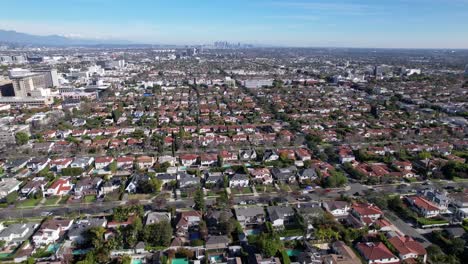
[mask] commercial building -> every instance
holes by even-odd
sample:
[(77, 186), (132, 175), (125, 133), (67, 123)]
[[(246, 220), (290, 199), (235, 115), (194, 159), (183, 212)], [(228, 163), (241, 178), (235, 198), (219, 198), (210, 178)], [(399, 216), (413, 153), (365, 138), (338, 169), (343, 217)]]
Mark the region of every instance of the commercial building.
[(45, 87), (47, 88), (58, 87), (59, 85), (57, 70), (55, 69), (36, 69), (31, 71), (34, 73), (39, 73), (44, 75), (45, 81)]

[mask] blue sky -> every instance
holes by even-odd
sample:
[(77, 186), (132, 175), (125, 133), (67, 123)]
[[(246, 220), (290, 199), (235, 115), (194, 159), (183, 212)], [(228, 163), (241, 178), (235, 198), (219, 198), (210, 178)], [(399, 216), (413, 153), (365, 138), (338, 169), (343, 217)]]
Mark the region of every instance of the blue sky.
[(258, 44), (293, 46), (373, 47), (400, 48), (468, 48), (468, 0), (361, 0), (357, 1), (333, 0), (164, 0), (0, 0), (1, 7), (0, 28), (42, 35), (54, 34), (87, 38), (110, 39), (122, 39), (145, 43), (178, 44), (202, 44), (220, 40)]

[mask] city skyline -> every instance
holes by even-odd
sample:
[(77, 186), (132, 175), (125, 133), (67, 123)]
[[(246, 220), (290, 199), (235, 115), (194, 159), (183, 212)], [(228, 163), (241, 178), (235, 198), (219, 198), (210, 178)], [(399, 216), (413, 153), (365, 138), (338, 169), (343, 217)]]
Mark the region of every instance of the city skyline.
[(0, 20), (0, 29), (10, 30), (39, 35), (59, 35), (76, 38), (114, 40), (127, 40), (134, 43), (155, 44), (205, 44), (220, 40), (264, 45), (306, 47), (357, 47), (382, 48), (468, 48), (468, 35), (464, 34), (467, 24), (465, 18), (468, 14), (468, 1), (460, 0), (447, 2), (439, 0), (391, 1), (371, 1), (367, 0), (355, 1), (284, 1), (276, 0), (248, 1), (243, 0), (232, 3), (222, 3), (214, 1), (176, 1), (172, 2), (158, 1), (138, 1), (138, 3), (124, 0), (119, 1), (99, 0), (74, 0), (63, 3), (59, 1), (35, 1), (9, 2), (4, 8), (4, 15)]

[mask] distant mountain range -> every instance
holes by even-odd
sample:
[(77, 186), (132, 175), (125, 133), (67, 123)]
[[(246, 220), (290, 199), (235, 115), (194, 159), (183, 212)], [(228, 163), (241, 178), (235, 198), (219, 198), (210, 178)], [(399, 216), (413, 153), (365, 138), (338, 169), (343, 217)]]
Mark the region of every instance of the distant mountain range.
[(91, 39), (71, 38), (58, 35), (51, 35), (45, 36), (35, 35), (13, 31), (13, 30), (0, 30), (0, 43), (8, 43), (17, 44), (34, 45), (57, 46), (72, 46), (95, 45), (127, 45), (136, 44), (129, 41), (123, 40), (99, 40)]

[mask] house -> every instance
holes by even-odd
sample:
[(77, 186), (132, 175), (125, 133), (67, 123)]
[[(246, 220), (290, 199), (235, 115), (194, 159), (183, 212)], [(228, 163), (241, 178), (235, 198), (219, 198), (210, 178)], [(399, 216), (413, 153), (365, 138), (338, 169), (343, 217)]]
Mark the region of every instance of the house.
[(26, 167), (31, 158), (20, 158), (16, 159), (13, 159), (8, 161), (4, 166), (7, 172), (15, 172), (21, 170), (21, 169)]
[(158, 163), (160, 164), (169, 163), (170, 166), (175, 166), (176, 162), (177, 162), (177, 158), (176, 157), (168, 156), (170, 155), (166, 155), (162, 156), (159, 156), (158, 159)]
[(108, 167), (114, 160), (114, 158), (106, 156), (104, 157), (96, 157), (95, 162), (95, 168), (98, 169), (104, 169)]
[(224, 182), (224, 177), (223, 173), (219, 172), (206, 172), (205, 175), (205, 186), (206, 184), (210, 185), (221, 186)]
[(29, 181), (22, 187), (20, 192), (22, 196), (27, 197), (36, 193), (39, 191), (43, 192), (45, 187), (47, 183), (47, 180), (43, 177), (35, 177)]
[(35, 245), (45, 245), (53, 243), (59, 240), (63, 236), (66, 231), (70, 229), (73, 223), (73, 220), (48, 219), (47, 219), (42, 224), (37, 232), (33, 235), (32, 239)]
[(120, 227), (124, 227), (133, 224), (136, 218), (136, 216), (135, 215), (131, 215), (126, 219), (128, 220), (122, 221), (112, 221), (107, 223), (107, 228), (116, 229)]
[(100, 190), (99, 195), (103, 195), (111, 193), (119, 189), (122, 183), (122, 181), (120, 177), (112, 177), (111, 179), (107, 181), (103, 184), (102, 185)]
[(413, 169), (412, 164), (411, 162), (407, 161), (400, 161), (396, 160), (392, 162), (392, 165), (397, 169), (401, 171), (411, 171)]
[(61, 177), (52, 183), (52, 185), (46, 190), (45, 194), (49, 196), (61, 196), (69, 194), (73, 188), (73, 185), (68, 177)]
[(192, 175), (185, 173), (181, 173), (177, 175), (177, 181), (179, 188), (186, 188), (200, 185), (200, 178), (194, 175)]
[(266, 208), (268, 209), (267, 210), (270, 222), (272, 223), (273, 227), (278, 228), (284, 228), (284, 226), (295, 222), (295, 213), (292, 207), (288, 206), (270, 206)]
[(410, 259), (416, 260), (417, 258), (421, 259), (423, 263), (426, 263), (427, 258), (427, 254), (426, 250), (422, 244), (414, 240), (412, 237), (395, 235), (395, 236), (388, 238), (388, 241), (394, 248), (398, 253), (398, 257), (403, 261), (406, 261)]
[(62, 170), (63, 169), (69, 167), (73, 160), (72, 158), (57, 158), (59, 159), (55, 159), (50, 162), (50, 167), (55, 169), (57, 172), (61, 172)]
[(183, 154), (185, 155), (180, 155), (179, 160), (180, 158), (180, 164), (181, 162), (182, 166), (186, 166), (184, 167), (195, 165), (197, 161), (198, 157), (198, 155), (194, 154)]
[(383, 216), (383, 212), (376, 206), (372, 204), (362, 203), (357, 203), (352, 205), (351, 210), (351, 214), (358, 219), (365, 225), (370, 225), (375, 221)]
[(360, 254), (361, 254), (368, 264), (378, 263), (395, 264), (400, 263), (399, 259), (386, 247), (384, 243), (380, 242), (361, 242), (356, 245), (356, 247)]
[(448, 192), (444, 190), (439, 190), (431, 188), (427, 189), (426, 189), (419, 192), (425, 199), (433, 203), (438, 207), (441, 212), (442, 213), (446, 213), (448, 210), (449, 203), (451, 202), (450, 198), (448, 196)]
[(236, 153), (227, 151), (228, 150), (223, 150), (219, 152), (218, 155), (223, 162), (228, 162), (237, 161), (238, 159), (238, 155)]
[(213, 166), (217, 165), (218, 161), (218, 156), (215, 154), (201, 154), (200, 157), (200, 164), (203, 166)]
[(265, 212), (263, 208), (264, 207), (254, 206), (255, 207), (240, 208), (236, 208), (235, 211), (236, 218), (243, 227), (249, 226), (252, 225), (260, 225), (264, 223), (265, 221)]
[(300, 170), (297, 174), (299, 181), (299, 182), (303, 183), (305, 181), (310, 180), (308, 181), (313, 181), (318, 178), (318, 176), (315, 170), (316, 169), (308, 168), (306, 169)]
[(230, 240), (227, 236), (223, 235), (219, 235), (221, 236), (208, 236), (205, 245), (206, 250), (218, 250), (222, 249), (223, 250), (227, 248), (230, 242)]
[(106, 227), (108, 221), (104, 218), (87, 218), (89, 219), (84, 219), (76, 221), (71, 227), (68, 232), (68, 236), (71, 241), (77, 244), (82, 244), (86, 242), (86, 232), (90, 229), (94, 227)]
[(38, 158), (38, 157), (30, 160), (27, 164), (27, 168), (35, 172), (39, 172), (44, 169), (48, 166), (51, 160), (48, 158)]
[(249, 171), (253, 179), (256, 183), (265, 184), (272, 184), (273, 182), (273, 178), (268, 168), (257, 168), (253, 169), (249, 169)]
[(234, 174), (229, 180), (229, 186), (230, 188), (237, 187), (248, 187), (249, 185), (249, 179), (248, 175), (242, 174)]
[(149, 212), (146, 217), (146, 221), (145, 223), (146, 227), (148, 225), (154, 224), (164, 221), (171, 223), (171, 214), (168, 212)]
[(311, 155), (310, 151), (304, 148), (300, 148), (300, 149), (295, 150), (295, 152), (297, 159), (302, 161), (311, 160)]
[(280, 159), (295, 160), (296, 156), (295, 155), (295, 151), (291, 149), (279, 149), (278, 152)]
[(427, 218), (438, 216), (440, 212), (439, 208), (433, 203), (419, 196), (415, 195), (410, 195), (412, 196), (406, 196), (405, 199), (411, 206), (411, 208), (415, 211), (420, 215)]
[(267, 162), (272, 161), (278, 160), (279, 159), (279, 155), (278, 154), (275, 150), (270, 149), (266, 149), (263, 156), (263, 161)]
[(152, 167), (154, 163), (154, 158), (149, 156), (141, 156), (136, 158), (136, 165), (138, 169), (148, 169)]
[(126, 185), (125, 191), (129, 193), (137, 193), (140, 189), (140, 187), (141, 183), (150, 181), (149, 180), (149, 176), (145, 174), (134, 174), (131, 179), (127, 186)]
[(134, 157), (132, 156), (121, 156), (116, 158), (116, 164), (118, 169), (131, 169), (133, 166), (134, 161)]
[(223, 221), (227, 221), (232, 218), (234, 217), (234, 216), (231, 210), (209, 210), (206, 214), (205, 218), (206, 220), (207, 225), (210, 230), (218, 230), (218, 225)]
[(188, 230), (190, 227), (198, 225), (201, 220), (202, 220), (202, 216), (201, 212), (197, 211), (188, 211), (184, 212), (180, 212), (177, 219), (176, 220), (176, 233), (180, 236), (184, 236), (187, 234)]
[(29, 238), (34, 232), (39, 225), (38, 223), (17, 223), (15, 224), (11, 224), (4, 228), (0, 231), (0, 241), (5, 241), (7, 245), (10, 244), (20, 244)]
[(328, 255), (323, 256), (323, 263), (326, 264), (361, 264), (361, 260), (359, 258), (350, 247), (346, 245), (343, 241), (336, 241), (331, 244), (331, 249), (333, 253)]
[(348, 215), (350, 208), (348, 202), (342, 201), (325, 201), (322, 206), (325, 210), (330, 213), (335, 217), (344, 216)]
[(264, 257), (263, 258), (261, 254), (255, 254), (253, 259), (251, 256), (248, 263), (257, 264), (281, 264), (281, 262), (279, 258), (278, 257), (274, 257), (268, 258)]
[(76, 183), (75, 187), (74, 192), (76, 196), (97, 195), (98, 191), (99, 188), (103, 181), (102, 178), (98, 177), (83, 177)]
[(297, 169), (295, 166), (291, 166), (287, 168), (279, 168), (275, 167), (271, 169), (271, 173), (275, 180), (279, 183), (290, 183), (295, 181), (296, 179), (296, 173)]
[(73, 168), (80, 168), (84, 170), (85, 169), (92, 165), (92, 164), (94, 161), (94, 157), (78, 157), (76, 158), (75, 158), (73, 162), (72, 162), (70, 166)]
[(248, 150), (239, 150), (239, 157), (241, 161), (248, 161), (255, 160), (257, 158), (257, 154), (255, 150), (251, 149), (246, 149)]
[(176, 175), (167, 173), (160, 173), (156, 175), (156, 178), (161, 181), (163, 186), (166, 186), (172, 182), (176, 182), (177, 180), (177, 179)]
[(340, 162), (340, 163), (345, 164), (343, 163), (351, 162), (355, 161), (355, 157), (353, 153), (353, 152), (349, 146), (343, 146), (338, 149), (338, 154)]
[(52, 151), (55, 144), (55, 142), (36, 142), (32, 144), (32, 149), (33, 149), (39, 152), (48, 153)]
[(16, 192), (18, 191), (22, 182), (17, 180), (13, 178), (4, 178), (0, 179), (0, 199), (2, 199), (11, 193)]

